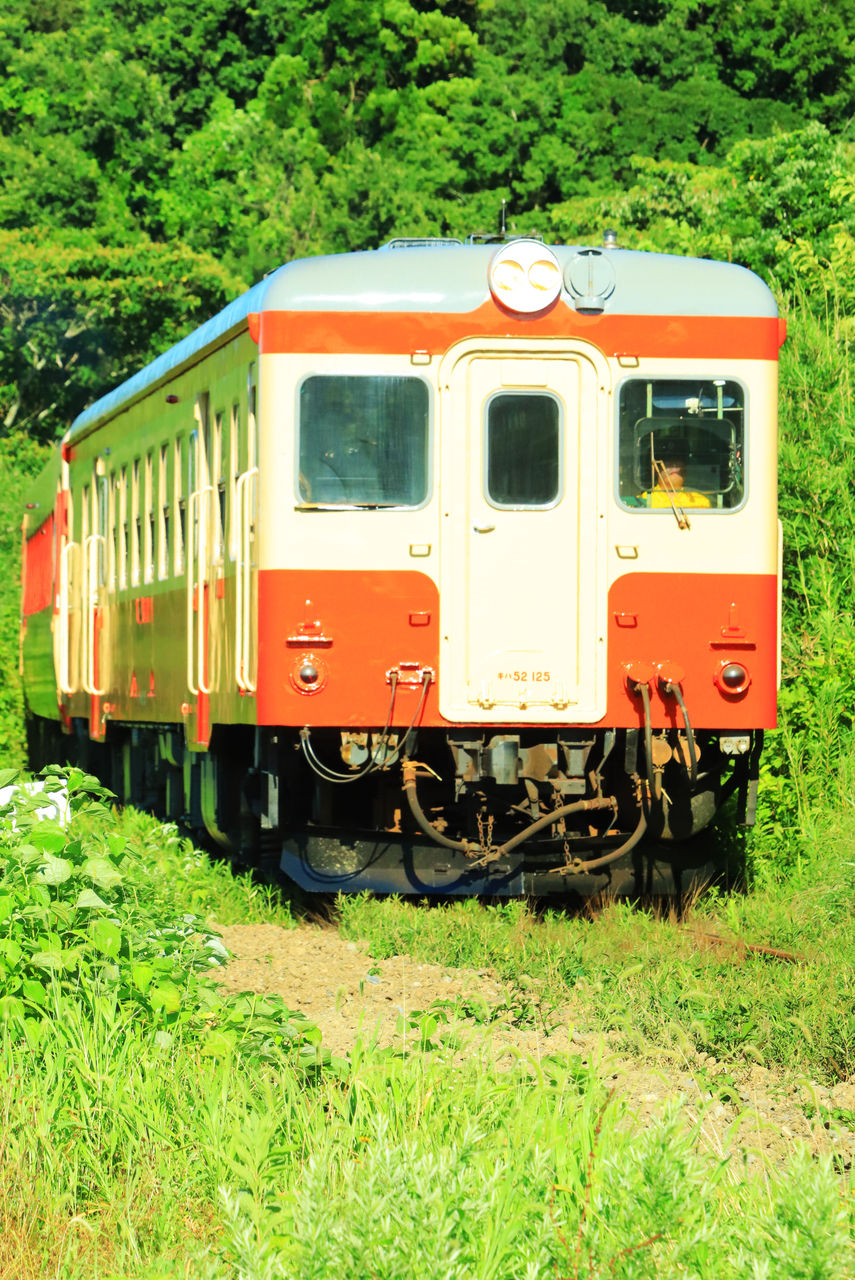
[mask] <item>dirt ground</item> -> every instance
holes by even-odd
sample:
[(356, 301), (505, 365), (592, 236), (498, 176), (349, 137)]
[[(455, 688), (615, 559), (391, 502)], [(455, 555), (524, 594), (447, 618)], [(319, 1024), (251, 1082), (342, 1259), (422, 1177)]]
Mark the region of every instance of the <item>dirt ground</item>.
[(813, 1154), (834, 1154), (837, 1169), (850, 1180), (855, 1154), (855, 1132), (827, 1117), (834, 1108), (855, 1114), (855, 1079), (829, 1088), (811, 1081), (789, 1079), (759, 1066), (737, 1068), (698, 1054), (678, 1059), (666, 1053), (634, 1059), (618, 1051), (619, 1033), (602, 1034), (587, 1028), (584, 1007), (554, 1009), (534, 988), (514, 991), (491, 971), (443, 968), (400, 955), (376, 962), (362, 945), (344, 940), (333, 926), (302, 924), (291, 930), (272, 925), (234, 925), (220, 928), (230, 958), (219, 979), (228, 990), (280, 994), (288, 1004), (320, 1027), (324, 1043), (334, 1056), (347, 1056), (358, 1038), (384, 1046), (418, 1047), (417, 1015), (436, 1005), (442, 1013), (429, 1051), (447, 1059), (485, 1055), (499, 1067), (536, 1061), (546, 1055), (570, 1053), (595, 1066), (607, 1085), (626, 1101), (627, 1112), (641, 1126), (671, 1102), (680, 1103), (685, 1120), (699, 1128), (703, 1144), (719, 1154), (734, 1140), (751, 1163), (783, 1164), (797, 1144), (806, 1144)]

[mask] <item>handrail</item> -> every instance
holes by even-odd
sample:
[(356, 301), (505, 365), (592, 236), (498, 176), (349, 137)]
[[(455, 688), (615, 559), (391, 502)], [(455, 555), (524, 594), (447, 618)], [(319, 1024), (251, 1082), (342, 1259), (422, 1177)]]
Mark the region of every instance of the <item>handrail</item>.
[(60, 556), (58, 633), (56, 654), (57, 680), (62, 693), (70, 695), (76, 692), (76, 686), (71, 684), (70, 669), (70, 637), (69, 614), (70, 571), (69, 565), (73, 554), (78, 548), (78, 543), (69, 540), (63, 547)]
[[(208, 568), (207, 558), (208, 542), (209, 499), (213, 488), (207, 484), (189, 495), (187, 510), (187, 547), (186, 562), (187, 584), (186, 606), (187, 626), (187, 684), (191, 695), (210, 694), (211, 690), (205, 678), (206, 630), (204, 611), (204, 588), (207, 584)], [(197, 621), (194, 628), (194, 596), (196, 600)]]
[(195, 576), (197, 565), (195, 554), (194, 530), (196, 521), (194, 514), (194, 505), (198, 507), (199, 492), (193, 492), (188, 496), (185, 559), (186, 585), (186, 664), (187, 686), (192, 696), (198, 696), (199, 690), (195, 682), (193, 600), (195, 589)]
[(83, 626), (83, 636), (84, 656), (82, 678), (83, 690), (91, 695), (102, 696), (106, 691), (106, 687), (97, 687), (95, 682), (96, 614), (99, 601), (99, 575), (97, 569), (98, 544), (102, 544), (106, 554), (106, 540), (104, 535), (95, 533), (88, 536), (83, 542), (83, 583), (82, 600), (84, 609)]
[(236, 487), (235, 496), (237, 537), (236, 542), (235, 593), (235, 677), (238, 688), (245, 692), (252, 693), (256, 691), (257, 686), (250, 673), (251, 665), (251, 558), (252, 528), (254, 512), (254, 489), (250, 497), (251, 486), (258, 474), (258, 468), (253, 466), (239, 476)]

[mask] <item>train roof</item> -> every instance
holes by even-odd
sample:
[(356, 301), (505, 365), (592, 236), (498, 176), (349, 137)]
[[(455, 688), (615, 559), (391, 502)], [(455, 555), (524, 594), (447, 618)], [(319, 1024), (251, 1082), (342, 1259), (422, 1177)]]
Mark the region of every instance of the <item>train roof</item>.
[[(498, 248), (496, 243), (473, 244), (447, 240), (397, 240), (379, 249), (295, 260), (282, 266), (130, 378), (85, 409), (73, 422), (65, 439), (72, 442), (152, 389), (247, 328), (249, 315), (266, 311), (426, 312), (463, 314), (475, 310), (489, 300), (488, 267)], [(752, 272), (734, 264), (609, 247), (550, 245), (566, 283), (561, 297), (574, 309), (610, 315), (776, 317), (777, 307), (770, 289)], [(573, 277), (590, 281), (592, 271), (603, 284), (596, 299), (585, 298), (584, 283), (576, 290)]]

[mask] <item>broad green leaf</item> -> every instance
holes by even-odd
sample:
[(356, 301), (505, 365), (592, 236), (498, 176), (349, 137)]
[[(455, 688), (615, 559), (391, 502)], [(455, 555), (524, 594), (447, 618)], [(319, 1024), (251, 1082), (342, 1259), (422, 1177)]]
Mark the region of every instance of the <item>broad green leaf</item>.
[(14, 968), (19, 962), (23, 953), (19, 944), (14, 939), (11, 938), (0, 941), (0, 954), (3, 958), (10, 968)]
[(41, 1006), (47, 1005), (47, 993), (45, 987), (41, 982), (35, 979), (24, 979), (22, 985), (22, 995), (28, 1000)]
[(131, 966), (131, 975), (134, 986), (144, 993), (148, 990), (155, 973), (154, 967), (151, 964), (139, 963)]
[(22, 1002), (18, 997), (7, 995), (0, 997), (0, 1018), (5, 1019), (18, 1017), (22, 1017), (24, 1013), (24, 1006)]
[(37, 877), (42, 883), (56, 886), (65, 882), (72, 876), (72, 864), (66, 859), (55, 857), (52, 853), (45, 851), (43, 864), (36, 873)]
[(14, 769), (4, 769), (0, 771), (0, 790), (12, 784), (18, 776), (19, 771)]
[(80, 869), (80, 873), (92, 879), (93, 883), (104, 889), (110, 889), (122, 883), (123, 877), (116, 867), (109, 859), (102, 856), (94, 856), (85, 860)]
[(230, 1055), (234, 1049), (234, 1036), (219, 1030), (211, 1030), (205, 1037), (200, 1051), (203, 1056), (222, 1057)]
[(92, 889), (84, 889), (79, 893), (75, 904), (77, 908), (101, 909), (108, 908), (108, 904)]
[(302, 1045), (298, 1051), (297, 1057), (298, 1061), (301, 1065), (320, 1065), (329, 1060), (330, 1056), (329, 1051), (312, 1045)]
[(162, 1010), (167, 1013), (177, 1012), (181, 1004), (181, 993), (178, 987), (170, 982), (162, 982), (150, 987), (148, 994), (153, 1008)]
[(111, 919), (97, 918), (92, 925), (91, 934), (93, 943), (98, 950), (107, 957), (116, 957), (121, 949), (122, 934), (120, 929)]
[(45, 819), (32, 826), (27, 834), (30, 842), (43, 852), (54, 853), (64, 848), (67, 838), (65, 830), (56, 822), (50, 819)]
[(423, 1015), (418, 1022), (418, 1027), (422, 1040), (431, 1040), (437, 1031), (438, 1025), (437, 1019), (431, 1015)]
[(29, 1046), (32, 1051), (38, 1051), (41, 1041), (50, 1024), (50, 1020), (43, 1017), (37, 1018), (25, 1016), (23, 1022), (27, 1041)]
[(14, 907), (14, 899), (8, 894), (0, 894), (0, 923), (5, 922), (12, 914)]

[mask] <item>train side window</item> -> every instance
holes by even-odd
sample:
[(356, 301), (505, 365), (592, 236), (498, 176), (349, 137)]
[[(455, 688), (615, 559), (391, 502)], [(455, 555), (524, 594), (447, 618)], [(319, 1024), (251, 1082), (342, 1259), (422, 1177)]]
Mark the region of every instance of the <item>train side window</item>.
[(234, 560), (236, 556), (237, 534), (236, 509), (237, 483), (240, 472), (239, 461), (240, 409), (238, 404), (234, 404), (231, 409), (229, 439), (229, 481), (228, 510), (228, 550), (229, 558)]
[(619, 432), (618, 493), (621, 504), (632, 509), (672, 509), (672, 502), (681, 507), (728, 511), (742, 504), (745, 494), (745, 392), (741, 384), (728, 379), (633, 379), (624, 381), (619, 393)]
[(87, 543), (89, 535), (90, 491), (89, 485), (84, 485), (82, 490), (81, 501), (81, 528), (80, 543), (84, 559), (88, 556), (89, 550)]
[(515, 392), (494, 394), (487, 402), (485, 424), (485, 464), (486, 496), (492, 506), (509, 509), (550, 507), (559, 499), (561, 486), (561, 412), (559, 402), (554, 396), (540, 392)]
[(103, 470), (103, 463), (99, 460), (94, 469), (92, 485), (92, 533), (95, 538), (91, 561), (91, 569), (94, 576), (94, 587), (101, 588), (108, 582), (108, 516), (109, 506), (107, 477)]
[(107, 551), (107, 580), (108, 590), (115, 592), (117, 585), (117, 572), (118, 558), (117, 535), (118, 522), (117, 517), (117, 481), (115, 472), (110, 472), (107, 479), (108, 486), (107, 499), (106, 541)]
[(140, 459), (135, 459), (132, 464), (131, 478), (130, 563), (130, 580), (132, 587), (140, 584), (142, 552), (142, 526), (140, 496)]
[(223, 438), (224, 430), (224, 415), (221, 411), (215, 415), (211, 482), (214, 490), (214, 540), (213, 555), (215, 560), (219, 560), (223, 555), (225, 522), (226, 518), (226, 493)]
[(145, 460), (145, 467), (144, 486), (145, 508), (143, 531), (144, 554), (143, 559), (143, 578), (146, 583), (154, 581), (155, 561), (155, 518), (154, 495), (154, 456), (153, 451), (148, 451)]
[(185, 561), (186, 526), (186, 499), (183, 489), (183, 474), (182, 461), (183, 445), (182, 438), (177, 438), (174, 443), (173, 488), (173, 506), (176, 517), (174, 533), (173, 557), (174, 572), (178, 577), (184, 573)]
[(249, 365), (247, 388), (247, 404), (248, 408), (247, 423), (247, 470), (250, 470), (257, 465), (257, 388), (255, 378), (255, 363)]
[(169, 543), (170, 513), (168, 483), (168, 444), (162, 444), (159, 451), (157, 511), (158, 511), (157, 552), (158, 577), (161, 581), (169, 576)]
[(372, 508), (421, 505), (428, 497), (429, 394), (426, 382), (410, 376), (314, 375), (305, 379), (299, 390), (299, 467), (298, 490), (301, 501), (314, 505)]
[(128, 584), (128, 512), (127, 467), (123, 466), (120, 471), (117, 489), (118, 493), (118, 581), (119, 589), (125, 589)]

